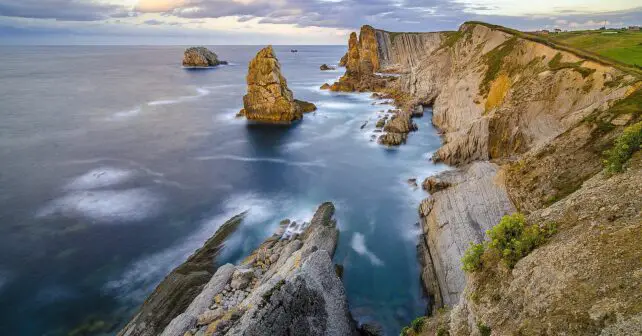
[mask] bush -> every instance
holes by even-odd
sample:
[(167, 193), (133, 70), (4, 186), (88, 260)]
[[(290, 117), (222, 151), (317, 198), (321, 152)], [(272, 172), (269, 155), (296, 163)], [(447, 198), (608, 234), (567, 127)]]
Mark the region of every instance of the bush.
[(414, 319), (411, 324), (412, 328), (415, 332), (420, 332), (422, 328), (425, 323), (426, 318), (424, 317), (419, 317), (415, 319)]
[(507, 267), (513, 268), (518, 261), (527, 255), (533, 250), (544, 243), (548, 237), (555, 233), (555, 224), (548, 224), (544, 229), (535, 224), (527, 227), (524, 215), (516, 212), (515, 214), (503, 217), (500, 223), (487, 232), (490, 239), (489, 248), (496, 250), (500, 255)]
[(462, 259), (462, 269), (466, 272), (473, 272), (481, 269), (482, 265), (481, 257), (485, 251), (485, 247), (483, 243), (475, 244), (471, 243), (469, 248), (466, 251)]
[(479, 333), (483, 336), (490, 336), (492, 331), (491, 328), (483, 324), (478, 322), (477, 325)]
[(605, 152), (607, 158), (604, 162), (608, 174), (622, 172), (624, 169), (625, 163), (632, 157), (633, 153), (639, 150), (642, 144), (642, 122), (639, 122), (624, 129), (624, 132), (616, 140), (613, 148)]
[(552, 223), (546, 224), (543, 228), (536, 224), (530, 225), (526, 225), (525, 215), (518, 213), (511, 215), (505, 216), (501, 219), (500, 223), (487, 232), (490, 239), (489, 243), (472, 244), (465, 253), (462, 259), (462, 269), (467, 272), (474, 272), (481, 269), (483, 265), (482, 257), (486, 250), (491, 250), (497, 253), (508, 268), (513, 268), (517, 262), (539, 246), (545, 243), (547, 239), (556, 232), (556, 224)]

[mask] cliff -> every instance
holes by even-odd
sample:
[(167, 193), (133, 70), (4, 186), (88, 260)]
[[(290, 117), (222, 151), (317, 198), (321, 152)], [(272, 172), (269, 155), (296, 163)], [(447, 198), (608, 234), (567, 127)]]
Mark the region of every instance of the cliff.
[[(190, 292), (199, 291), (186, 306), (181, 304), (181, 310), (170, 319), (164, 317), (160, 320), (147, 318), (145, 323), (135, 322), (141, 314), (137, 315), (127, 328), (121, 331), (120, 335), (154, 335), (173, 336), (196, 335), (350, 335), (358, 331), (350, 316), (343, 285), (336, 273), (332, 259), (338, 238), (336, 223), (332, 218), (335, 209), (332, 203), (323, 203), (317, 210), (310, 222), (298, 225), (287, 220), (282, 222), (279, 231), (265, 241), (239, 265), (226, 264), (220, 267), (204, 286), (194, 286)], [(144, 305), (141, 312), (150, 311), (148, 301)], [(166, 292), (166, 300), (179, 294)], [(135, 330), (129, 327), (134, 323), (138, 326)], [(152, 297), (160, 297), (155, 292)]]
[(183, 66), (194, 67), (210, 67), (225, 64), (228, 62), (224, 61), (220, 61), (215, 53), (211, 51), (204, 47), (192, 47), (185, 50), (184, 57), (182, 62)]
[(248, 120), (265, 123), (290, 123), (303, 117), (303, 113), (311, 112), (317, 109), (314, 104), (294, 99), (292, 91), (288, 88), (286, 79), (282, 76), (280, 64), (274, 53), (272, 46), (268, 46), (258, 52), (254, 59), (250, 62), (246, 79), (247, 81), (247, 93), (243, 98), (244, 108), (239, 112), (239, 116), (245, 116)]
[[(635, 155), (624, 175), (611, 176), (603, 171), (603, 152), (612, 147), (625, 128), (640, 121), (642, 106), (642, 85), (637, 74), (610, 63), (510, 29), (479, 23), (466, 23), (456, 32), (424, 33), (392, 33), (364, 27), (357, 42), (351, 37), (346, 73), (334, 86), (338, 88), (381, 92), (383, 97), (394, 99), (402, 112), (412, 111), (418, 106), (433, 105), (433, 122), (443, 133), (444, 144), (434, 155), (435, 160), (454, 165), (455, 169), (430, 178), (423, 184), (432, 195), (420, 204), (419, 211), (423, 231), (418, 248), (425, 288), (433, 300), (433, 309), (450, 306), (452, 313), (441, 312), (413, 332), (423, 334), (482, 335), (496, 334), (631, 334), (633, 326), (639, 326), (642, 308), (638, 303), (642, 249), (633, 245), (633, 239), (641, 228), (640, 198), (639, 155)], [(484, 254), (482, 271), (464, 274), (461, 260), (471, 243), (481, 244), (489, 239), (488, 230), (495, 227), (503, 217), (517, 211), (526, 213), (526, 222), (543, 227), (556, 222), (557, 232), (549, 239), (533, 238), (534, 251), (507, 267), (490, 252)], [(391, 72), (400, 75), (391, 78), (385, 74)], [(617, 255), (617, 262), (608, 256)]]

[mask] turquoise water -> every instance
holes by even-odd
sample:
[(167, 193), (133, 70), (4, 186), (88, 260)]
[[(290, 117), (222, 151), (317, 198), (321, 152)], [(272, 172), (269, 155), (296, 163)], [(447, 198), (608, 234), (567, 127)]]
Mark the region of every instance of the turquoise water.
[(289, 53), (290, 47), (275, 47), (289, 85), (297, 98), (313, 102), (320, 108), (290, 128), (253, 126), (233, 117), (242, 105), (247, 64), (260, 47), (211, 47), (232, 65), (197, 71), (181, 69), (182, 47), (8, 47), (0, 50), (0, 94), (2, 121), (0, 128), (0, 326), (7, 334), (34, 335), (63, 335), (79, 325), (104, 320), (103, 334), (114, 334), (162, 278), (211, 236), (228, 217), (249, 209), (249, 217), (228, 242), (219, 262), (236, 262), (274, 231), (281, 219), (308, 220), (320, 202), (330, 200), (336, 204), (340, 238), (334, 261), (345, 265), (344, 280), (353, 316), (361, 322), (378, 321), (391, 336), (415, 317), (425, 312), (415, 248), (419, 231), (416, 207), (426, 193), (407, 184), (409, 177), (422, 179), (445, 167), (433, 165), (428, 159), (441, 143), (430, 121), (430, 109), (417, 122), (420, 130), (410, 135), (407, 146), (389, 150), (370, 141), (379, 113), (390, 106), (373, 105), (368, 94), (337, 94), (317, 90), (322, 83), (336, 80), (343, 71), (319, 72), (321, 63), (335, 64), (345, 51), (344, 47), (297, 46), (299, 53)]

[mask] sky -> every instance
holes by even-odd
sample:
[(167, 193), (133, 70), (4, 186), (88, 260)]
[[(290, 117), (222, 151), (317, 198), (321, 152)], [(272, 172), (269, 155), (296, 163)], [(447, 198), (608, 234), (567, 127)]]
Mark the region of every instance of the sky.
[(601, 26), (616, 27), (642, 24), (642, 0), (361, 0), (0, 0), (0, 44), (93, 44), (178, 45), (201, 44), (209, 45), (296, 44), (345, 44), (349, 33), (366, 24), (391, 31), (431, 31), (456, 30), (461, 23), (470, 20), (484, 21), (522, 30), (531, 30), (559, 28), (566, 30), (593, 29)]

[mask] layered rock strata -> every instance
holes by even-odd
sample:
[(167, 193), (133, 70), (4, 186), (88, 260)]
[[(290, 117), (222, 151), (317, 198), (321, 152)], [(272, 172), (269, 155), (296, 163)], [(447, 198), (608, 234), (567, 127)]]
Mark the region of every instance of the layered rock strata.
[(344, 288), (331, 260), (339, 238), (336, 223), (332, 218), (335, 209), (332, 203), (324, 203), (317, 210), (310, 222), (302, 225), (305, 229), (299, 234), (291, 230), (298, 225), (284, 220), (279, 231), (265, 241), (239, 265), (222, 265), (194, 300), (158, 334), (164, 336), (208, 335), (352, 335), (358, 331), (350, 317)]
[(243, 97), (244, 108), (239, 112), (239, 116), (243, 116), (252, 121), (264, 123), (283, 123), (288, 124), (303, 117), (303, 113), (307, 113), (316, 110), (316, 106), (314, 104), (294, 99), (292, 91), (288, 88), (286, 79), (282, 76), (280, 64), (274, 53), (272, 46), (268, 46), (258, 52), (255, 58), (250, 62), (247, 77), (247, 94)]
[(162, 281), (145, 301), (142, 306), (127, 325), (117, 334), (121, 336), (158, 336), (174, 318), (183, 312), (204, 288), (216, 271), (215, 261), (224, 244), (225, 240), (232, 234), (241, 223), (246, 214), (241, 214), (232, 218), (222, 225), (208, 241), (182, 264), (175, 269)]
[(219, 60), (217, 55), (213, 52), (204, 47), (192, 47), (185, 50), (184, 57), (182, 62), (183, 66), (192, 67), (210, 67), (214, 66), (227, 64), (227, 62)]

